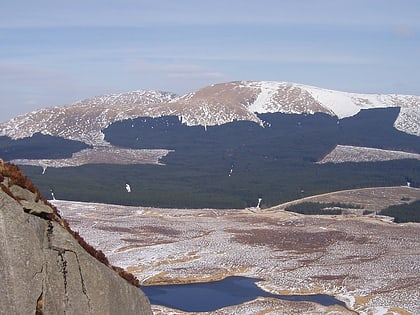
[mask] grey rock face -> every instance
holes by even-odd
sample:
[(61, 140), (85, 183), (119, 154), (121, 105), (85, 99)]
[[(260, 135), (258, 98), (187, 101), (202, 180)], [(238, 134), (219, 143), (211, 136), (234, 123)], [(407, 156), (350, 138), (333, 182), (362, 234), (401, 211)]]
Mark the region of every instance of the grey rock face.
[[(58, 222), (44, 218), (43, 209), (50, 213), (51, 209), (41, 201), (35, 202), (31, 192), (25, 192), (15, 187), (11, 190), (17, 193), (20, 197), (15, 199), (8, 193), (4, 191), (4, 179), (3, 186), (0, 190), (0, 284), (0, 314), (63, 314), (152, 314), (150, 304), (147, 298), (140, 289), (126, 281), (113, 270), (90, 255), (67, 230)], [(38, 204), (37, 211), (31, 214), (24, 210), (27, 204)], [(20, 200), (23, 196), (30, 200)]]

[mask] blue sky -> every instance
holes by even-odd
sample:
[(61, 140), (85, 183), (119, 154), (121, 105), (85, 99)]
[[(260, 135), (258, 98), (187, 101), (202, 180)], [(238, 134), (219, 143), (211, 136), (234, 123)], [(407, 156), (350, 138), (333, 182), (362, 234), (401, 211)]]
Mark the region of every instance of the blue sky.
[(214, 83), (238, 80), (267, 80), (295, 82), (352, 92), (371, 93), (392, 93), (420, 95), (420, 0), (214, 0), (210, 1), (188, 0), (76, 0), (68, 1), (46, 0), (0, 0), (0, 122), (35, 109), (65, 104), (96, 95), (142, 89), (164, 90), (183, 94)]

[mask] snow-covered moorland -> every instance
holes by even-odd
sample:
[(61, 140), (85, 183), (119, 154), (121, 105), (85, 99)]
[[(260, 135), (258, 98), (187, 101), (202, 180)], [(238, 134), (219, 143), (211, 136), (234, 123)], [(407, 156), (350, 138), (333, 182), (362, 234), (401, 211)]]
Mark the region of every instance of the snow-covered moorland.
[[(143, 285), (170, 283), (200, 282), (218, 279), (231, 275), (249, 276), (263, 279), (257, 284), (263, 289), (276, 294), (301, 294), (322, 293), (332, 295), (346, 303), (348, 308), (362, 314), (383, 314), (394, 311), (416, 314), (420, 313), (419, 296), (420, 251), (420, 224), (396, 224), (382, 221), (373, 217), (317, 216), (306, 216), (275, 210), (261, 211), (257, 209), (240, 210), (188, 209), (163, 209), (140, 207), (128, 207), (100, 204), (54, 201), (64, 218), (68, 220), (70, 226), (95, 247), (103, 251), (113, 264), (120, 266), (135, 274)], [(210, 314), (227, 314), (231, 313), (252, 314), (259, 312), (283, 312), (293, 310), (302, 314), (345, 314), (349, 310), (328, 308), (308, 303), (295, 303), (258, 299), (251, 302), (217, 311)], [(155, 314), (181, 314), (155, 305)], [(409, 191), (420, 200), (420, 191), (413, 189)], [(375, 193), (385, 195), (386, 191)]]

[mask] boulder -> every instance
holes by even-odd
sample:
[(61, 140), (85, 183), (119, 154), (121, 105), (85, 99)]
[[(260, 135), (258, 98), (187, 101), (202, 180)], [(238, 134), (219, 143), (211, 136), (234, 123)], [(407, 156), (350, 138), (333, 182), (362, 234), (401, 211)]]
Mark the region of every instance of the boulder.
[[(0, 314), (152, 314), (150, 303), (140, 288), (134, 285), (123, 278), (110, 266), (93, 257), (81, 244), (64, 222), (53, 218), (59, 217), (45, 201), (39, 200), (33, 192), (25, 191), (25, 187), (17, 187), (7, 190), (4, 179), (0, 191), (0, 266)], [(13, 192), (19, 195), (14, 198)]]

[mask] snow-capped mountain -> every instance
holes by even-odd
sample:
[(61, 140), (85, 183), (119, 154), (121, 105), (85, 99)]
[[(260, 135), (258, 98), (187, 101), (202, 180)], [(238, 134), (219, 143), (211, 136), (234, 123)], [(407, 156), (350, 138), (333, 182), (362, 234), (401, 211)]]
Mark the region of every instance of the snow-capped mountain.
[(43, 109), (22, 115), (0, 125), (0, 135), (6, 135), (16, 139), (30, 136), (37, 132), (81, 141), (93, 145), (104, 144), (102, 130), (114, 122), (142, 116), (157, 117), (172, 115), (178, 116), (187, 125), (198, 125), (207, 126), (218, 125), (238, 120), (248, 120), (264, 125), (255, 113), (272, 113), (277, 112), (293, 114), (324, 112), (339, 119), (356, 115), (361, 109), (395, 107), (402, 107), (394, 126), (398, 129), (407, 133), (420, 136), (420, 96), (388, 94), (359, 94), (330, 90), (296, 83), (265, 81), (237, 81), (212, 85), (180, 97), (172, 93), (151, 91), (137, 91), (128, 93), (105, 95), (81, 101), (70, 105)]

